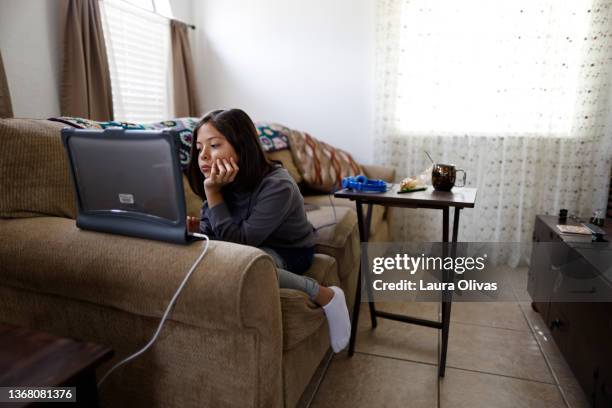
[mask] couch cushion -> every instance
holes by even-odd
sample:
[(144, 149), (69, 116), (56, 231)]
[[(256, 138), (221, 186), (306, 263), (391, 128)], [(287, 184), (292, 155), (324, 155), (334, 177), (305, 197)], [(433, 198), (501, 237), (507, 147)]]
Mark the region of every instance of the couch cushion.
[(357, 219), (355, 211), (346, 207), (335, 207), (335, 221), (334, 218), (334, 212), (331, 206), (322, 206), (314, 210), (307, 211), (307, 217), (316, 230), (316, 245), (337, 248), (343, 247), (352, 231), (357, 224)]
[[(370, 230), (370, 236), (376, 234), (382, 223), (386, 212), (386, 207), (378, 205), (373, 205), (372, 216)], [(304, 202), (308, 204), (315, 204), (319, 206), (331, 206), (330, 201), (330, 195), (308, 195), (304, 197)], [(355, 209), (355, 202), (350, 200), (331, 196), (331, 201), (336, 208), (341, 207), (345, 207)], [(363, 206), (364, 216), (367, 214), (367, 206)]]
[[(284, 288), (280, 290), (283, 330), (283, 350), (290, 350), (318, 330), (326, 321), (322, 308), (310, 300), (305, 292)], [(323, 254), (315, 254), (313, 264), (309, 270), (305, 275), (313, 278), (325, 286), (336, 285), (340, 284), (336, 271), (336, 263), (333, 258)]]
[(396, 171), (394, 167), (383, 166), (377, 165), (361, 165), (362, 169), (365, 175), (370, 179), (381, 179), (388, 182), (393, 183), (394, 181)]
[(187, 215), (199, 218), (200, 216), (200, 212), (203, 202), (201, 198), (192, 191), (189, 185), (187, 178), (183, 174), (183, 184), (185, 200), (186, 207), (186, 211)]
[(289, 172), (291, 176), (297, 184), (301, 183), (303, 180), (302, 176), (296, 166), (291, 153), (290, 150), (281, 150), (279, 151), (267, 152), (266, 155), (270, 160), (275, 160), (280, 161), (285, 169)]
[(316, 232), (316, 252), (328, 255), (336, 259), (338, 275), (341, 282), (341, 287), (345, 292), (346, 299), (349, 306), (349, 311), (353, 303), (357, 279), (360, 257), (360, 248), (359, 235), (357, 225), (357, 219), (355, 211), (345, 207), (340, 207), (336, 208), (337, 223), (321, 228), (320, 227), (334, 222), (332, 207), (320, 207), (318, 210), (308, 211), (307, 216), (315, 228), (319, 228)]
[(2, 143), (0, 167), (0, 217), (19, 218), (48, 215), (71, 218), (76, 217), (76, 204), (66, 155), (61, 140), (60, 131), (64, 124), (44, 120), (24, 119), (0, 119), (0, 139)]
[(304, 275), (312, 278), (324, 286), (337, 286), (341, 284), (337, 273), (337, 264), (334, 258), (324, 254), (319, 253), (315, 253), (312, 265)]

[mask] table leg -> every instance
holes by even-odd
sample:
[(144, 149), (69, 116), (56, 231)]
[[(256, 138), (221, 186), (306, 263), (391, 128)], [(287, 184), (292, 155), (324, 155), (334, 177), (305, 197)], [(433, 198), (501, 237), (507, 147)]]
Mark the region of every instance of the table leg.
[[(439, 376), (444, 378), (445, 372), (446, 360), (447, 356), (448, 340), (450, 324), (450, 319), (452, 303), (452, 292), (448, 291), (443, 292), (442, 311), (442, 321), (441, 344), (441, 352), (439, 364)], [(458, 229), (460, 213), (460, 207), (455, 207), (452, 236), (451, 254), (452, 258), (456, 256), (456, 243), (458, 239)], [(448, 242), (448, 208), (444, 211), (443, 220), (446, 236), (446, 242)], [(448, 282), (453, 278), (452, 271), (444, 271), (444, 281)]]
[[(360, 258), (360, 263), (357, 280), (357, 285), (353, 308), (353, 312), (351, 326), (351, 334), (349, 342), (348, 356), (351, 357), (354, 353), (354, 349), (359, 318), (361, 302), (361, 291), (362, 277), (369, 281), (368, 274), (362, 275), (362, 269), (367, 263), (367, 251), (361, 251)], [(369, 237), (369, 233), (372, 209), (372, 204), (368, 204), (368, 211), (366, 219), (367, 226), (365, 225), (363, 217), (363, 204), (358, 200), (356, 200), (356, 209), (358, 220), (358, 226), (360, 238), (360, 243), (367, 242)], [(374, 329), (377, 325), (376, 314), (373, 302), (370, 302), (373, 298), (370, 285), (366, 282), (369, 299), (369, 303), (372, 326)]]
[[(452, 304), (452, 292), (443, 292), (442, 313), (442, 319), (441, 342), (441, 352), (439, 364), (439, 376), (444, 378), (445, 372), (446, 360), (447, 356), (448, 342), (450, 322), (451, 308)], [(444, 271), (444, 274), (455, 273), (451, 271)], [(447, 276), (444, 281), (448, 281), (451, 279)]]
[(449, 240), (448, 238), (449, 224), (449, 208), (444, 206), (443, 211), (443, 237), (442, 241), (446, 244)]
[[(368, 296), (368, 302), (372, 328), (377, 328), (377, 323), (375, 305), (373, 301), (373, 296), (369, 273), (362, 274), (362, 269), (367, 263), (367, 246), (361, 251), (360, 262), (360, 281), (363, 276), (366, 287), (366, 292)], [(360, 239), (361, 243), (367, 243), (369, 238), (369, 234), (372, 208), (373, 204), (368, 204), (368, 211), (366, 219), (364, 221), (363, 212), (363, 205), (361, 201), (356, 200), (356, 205), (358, 221), (358, 226), (360, 234)]]
[[(377, 316), (374, 299), (372, 291), (372, 285), (370, 279), (370, 274), (366, 271), (365, 277), (367, 284), (367, 291), (369, 299), (368, 303), (370, 312), (372, 329), (377, 327)], [(373, 204), (368, 204), (367, 215), (365, 221), (365, 229), (364, 242), (369, 242), (370, 231), (371, 225), (371, 220), (373, 208)], [(367, 248), (364, 252), (365, 265), (367, 265), (368, 255)]]
[(373, 204), (368, 204), (367, 217), (366, 215), (365, 223), (365, 227), (366, 225), (364, 240), (363, 242), (368, 242), (369, 240), (371, 225), (371, 220), (373, 208)]
[(452, 242), (457, 242), (458, 240), (458, 228), (459, 224), (460, 212), (461, 208), (457, 207), (455, 207), (453, 225), (452, 238)]
[[(352, 318), (350, 339), (349, 342), (348, 356), (352, 357), (354, 353), (354, 349), (357, 329), (359, 318), (361, 299), (361, 271), (358, 274), (358, 278), (356, 293), (354, 301)], [(361, 264), (360, 267), (361, 270)]]

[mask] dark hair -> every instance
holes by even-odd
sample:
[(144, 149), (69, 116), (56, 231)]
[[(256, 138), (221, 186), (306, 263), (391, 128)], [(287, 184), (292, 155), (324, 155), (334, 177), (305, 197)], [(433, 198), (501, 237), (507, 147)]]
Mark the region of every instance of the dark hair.
[(239, 189), (249, 191), (254, 190), (261, 181), (275, 166), (265, 155), (260, 143), (258, 133), (252, 120), (242, 109), (229, 109), (227, 110), (215, 110), (208, 113), (200, 120), (194, 129), (190, 154), (190, 161), (186, 171), (186, 176), (193, 192), (204, 200), (206, 199), (203, 183), (204, 177), (198, 165), (198, 151), (196, 147), (197, 133), (204, 124), (210, 124), (225, 137), (237, 153), (239, 170), (235, 179), (230, 185)]

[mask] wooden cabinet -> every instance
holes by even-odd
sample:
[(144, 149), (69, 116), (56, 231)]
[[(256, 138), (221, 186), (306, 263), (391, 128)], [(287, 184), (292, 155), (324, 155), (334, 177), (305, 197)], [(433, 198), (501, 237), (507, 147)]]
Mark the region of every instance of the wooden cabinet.
[(612, 408), (612, 286), (610, 279), (612, 244), (590, 244), (590, 236), (572, 236), (560, 235), (556, 227), (557, 219), (551, 216), (538, 216), (536, 220), (529, 273), (528, 290), (533, 300), (533, 306), (542, 316), (549, 328), (556, 343), (593, 406)]
[(565, 262), (567, 254), (557, 245), (563, 242), (559, 235), (555, 233), (544, 219), (539, 216), (536, 219), (533, 237), (534, 245), (532, 249), (531, 259), (529, 273), (528, 290), (534, 302), (533, 306), (542, 316), (545, 321), (547, 321), (549, 312), (550, 302), (554, 286), (559, 270), (559, 265)]
[(598, 325), (597, 330), (592, 330), (588, 332), (592, 337), (589, 339), (592, 344), (594, 349), (601, 350), (607, 350), (607, 353), (602, 353), (599, 357), (597, 364), (597, 373), (595, 381), (595, 395), (594, 406), (598, 408), (612, 408), (612, 316), (611, 303), (599, 303), (597, 308), (594, 313), (593, 318), (596, 319)]

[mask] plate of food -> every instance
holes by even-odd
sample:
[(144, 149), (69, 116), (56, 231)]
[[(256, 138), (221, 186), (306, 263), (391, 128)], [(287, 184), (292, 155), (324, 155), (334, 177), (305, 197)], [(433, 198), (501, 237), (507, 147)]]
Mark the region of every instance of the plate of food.
[(427, 186), (421, 182), (416, 178), (411, 177), (407, 177), (401, 181), (399, 187), (398, 194), (426, 190)]

